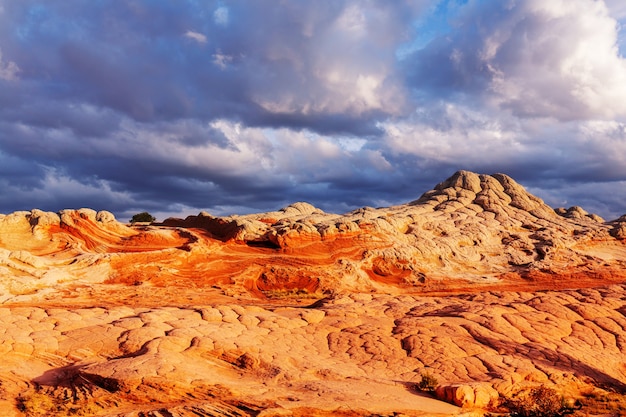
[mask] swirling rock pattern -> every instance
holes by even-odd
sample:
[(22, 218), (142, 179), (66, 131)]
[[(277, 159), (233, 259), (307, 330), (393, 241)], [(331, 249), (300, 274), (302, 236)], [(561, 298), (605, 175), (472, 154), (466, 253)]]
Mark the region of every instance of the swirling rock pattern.
[[(626, 393), (626, 216), (607, 222), (579, 207), (553, 210), (504, 174), (482, 175), (461, 171), (409, 204), (385, 208), (363, 208), (344, 215), (328, 214), (306, 203), (296, 203), (278, 211), (242, 216), (214, 217), (207, 213), (150, 225), (130, 226), (117, 222), (111, 213), (84, 209), (50, 213), (34, 210), (0, 216), (0, 390), (0, 408), (7, 415), (182, 416), (271, 416), (460, 415), (487, 409), (497, 410), (500, 400), (532, 386), (545, 385), (592, 408), (593, 399), (616, 396), (610, 412), (620, 413), (620, 393)], [(425, 373), (437, 378), (435, 398), (416, 389)]]

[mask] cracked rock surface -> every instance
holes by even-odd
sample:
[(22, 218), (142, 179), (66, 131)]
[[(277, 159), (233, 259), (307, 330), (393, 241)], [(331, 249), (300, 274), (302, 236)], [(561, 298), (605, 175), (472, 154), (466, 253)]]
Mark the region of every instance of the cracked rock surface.
[[(8, 416), (86, 415), (101, 416), (385, 416), (480, 415), (486, 410), (503, 411), (498, 404), (526, 389), (539, 386), (551, 387), (565, 398), (579, 401), (587, 415), (626, 413), (626, 307), (626, 216), (607, 222), (579, 207), (552, 209), (504, 174), (482, 175), (460, 171), (411, 203), (393, 207), (359, 209), (344, 215), (326, 213), (306, 203), (296, 203), (278, 211), (240, 216), (214, 217), (207, 213), (150, 225), (128, 225), (117, 222), (111, 213), (84, 209), (48, 213), (36, 210), (0, 215), (0, 408)], [(425, 374), (438, 380), (431, 395), (416, 389)]]

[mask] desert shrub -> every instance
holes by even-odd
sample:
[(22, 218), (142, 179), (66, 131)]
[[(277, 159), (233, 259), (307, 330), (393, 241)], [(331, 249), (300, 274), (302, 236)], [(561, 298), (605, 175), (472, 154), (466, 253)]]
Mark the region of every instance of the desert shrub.
[(573, 408), (566, 406), (562, 397), (554, 389), (543, 386), (521, 391), (513, 398), (506, 401), (505, 405), (509, 409), (511, 417), (561, 417), (568, 414), (572, 414)]
[(103, 407), (98, 404), (93, 402), (83, 401), (78, 402), (59, 399), (38, 390), (20, 394), (17, 399), (17, 409), (22, 412), (24, 416), (32, 417), (53, 416), (57, 417), (66, 416), (87, 416), (98, 415), (103, 411)]
[(291, 289), (276, 289), (260, 290), (267, 298), (272, 299), (301, 299), (299, 298), (308, 299), (318, 299), (323, 297), (323, 294), (316, 292), (310, 292), (305, 289), (297, 288)]
[(52, 415), (57, 409), (57, 404), (53, 398), (41, 392), (31, 392), (33, 393), (20, 395), (17, 400), (17, 408), (28, 416), (35, 416)]
[(146, 222), (150, 223), (155, 221), (157, 219), (149, 213), (147, 212), (142, 212), (134, 215), (133, 216), (130, 221), (131, 223), (142, 222)]
[(437, 378), (430, 373), (426, 372), (426, 373), (421, 374), (421, 381), (417, 384), (417, 388), (422, 391), (433, 392), (436, 388), (439, 382), (438, 382)]

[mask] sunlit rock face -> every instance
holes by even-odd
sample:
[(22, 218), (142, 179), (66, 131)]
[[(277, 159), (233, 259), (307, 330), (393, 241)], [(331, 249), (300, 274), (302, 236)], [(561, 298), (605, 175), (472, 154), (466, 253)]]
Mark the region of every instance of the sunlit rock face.
[[(296, 203), (275, 212), (217, 218), (205, 212), (183, 219), (168, 219), (159, 224), (133, 226), (117, 222), (110, 212), (81, 209), (50, 213), (36, 210), (0, 215), (0, 365), (0, 408), (10, 415), (187, 416), (280, 416), (454, 415), (473, 410), (502, 410), (503, 400), (535, 386), (549, 386), (568, 399), (581, 401), (585, 412), (618, 411), (626, 385), (626, 216), (607, 222), (579, 207), (553, 209), (504, 174), (482, 175), (461, 170), (409, 204), (383, 208), (366, 207), (341, 215), (324, 212), (307, 203)], [(432, 396), (418, 391), (423, 374), (436, 378)]]

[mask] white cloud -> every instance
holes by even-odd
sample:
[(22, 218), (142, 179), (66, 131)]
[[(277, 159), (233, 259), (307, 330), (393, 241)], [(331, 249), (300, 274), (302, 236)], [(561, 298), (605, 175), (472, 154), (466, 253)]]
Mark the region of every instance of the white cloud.
[(603, 137), (621, 143), (622, 145), (626, 145), (626, 124), (616, 121), (603, 121), (595, 120), (593, 121), (589, 121), (581, 125), (581, 131), (585, 137), (592, 138)]
[(208, 38), (204, 35), (198, 32), (191, 31), (187, 31), (185, 34), (186, 37), (191, 39), (199, 43), (206, 43)]
[(367, 21), (363, 10), (357, 4), (351, 4), (346, 7), (335, 22), (336, 28), (345, 33), (358, 37), (366, 35), (367, 27)]
[(601, 121), (597, 120), (586, 122), (580, 125), (577, 139), (579, 150), (579, 158), (585, 160), (590, 167), (598, 175), (607, 179), (614, 180), (618, 178), (626, 178), (626, 124), (615, 121)]
[(54, 206), (53, 210), (70, 209), (85, 207), (102, 210), (102, 202), (115, 206), (120, 205), (134, 205), (136, 201), (135, 197), (129, 192), (114, 190), (109, 182), (101, 179), (87, 178), (78, 180), (55, 168), (43, 167), (44, 174), (39, 183), (35, 186), (24, 187), (5, 180), (4, 178), (0, 178), (0, 189), (7, 195), (11, 195), (13, 200), (27, 204), (22, 209), (42, 208), (48, 206)]
[[(334, 114), (341, 113), (355, 115), (360, 115), (369, 111), (378, 110), (391, 114), (400, 113), (406, 103), (406, 98), (398, 79), (394, 79), (392, 66), (387, 63), (357, 64), (364, 57), (356, 57), (355, 61), (344, 59), (332, 51), (326, 51), (325, 56), (316, 54), (310, 61), (310, 67), (299, 69), (296, 80), (304, 80), (303, 84), (290, 89), (282, 86), (270, 91), (263, 79), (258, 79), (257, 90), (253, 97), (254, 102), (271, 113), (293, 113), (306, 115), (319, 114)], [(295, 80), (292, 75), (284, 81)]]
[(468, 164), (475, 165), (483, 163), (488, 164), (496, 160), (503, 162), (516, 159), (530, 150), (523, 142), (525, 135), (516, 125), (508, 125), (492, 115), (488, 115), (457, 105), (449, 103), (430, 110), (420, 109), (411, 117), (400, 121), (386, 122), (380, 125), (385, 133), (386, 144), (391, 152), (397, 155), (413, 155), (436, 162), (463, 166)]
[(2, 52), (0, 49), (0, 79), (3, 79), (7, 81), (14, 81), (18, 79), (17, 75), (20, 71), (20, 69), (15, 62), (11, 61), (5, 62), (2, 58)]
[(415, 52), (408, 61), (415, 88), (438, 95), (442, 92), (464, 95), (476, 104), (478, 97), (493, 108), (506, 109), (523, 118), (548, 117), (563, 121), (601, 118), (626, 117), (626, 60), (620, 55), (618, 42), (619, 24), (601, 0), (525, 0), (514, 2), (489, 1), (468, 3), (449, 9), (456, 12), (448, 32), (434, 39), (424, 48)]
[(224, 71), (233, 60), (233, 57), (229, 55), (223, 54), (221, 50), (218, 49), (214, 55), (213, 53), (213, 63), (221, 69)]
[(47, 168), (45, 177), (43, 181), (42, 187), (38, 192), (62, 200), (66, 196), (68, 197), (81, 196), (86, 203), (92, 200), (100, 200), (107, 199), (121, 203), (132, 203), (133, 197), (127, 192), (113, 190), (108, 182), (100, 179), (90, 183), (83, 183), (60, 172), (56, 169), (52, 168)]
[[(273, 184), (277, 186), (287, 181), (307, 183), (341, 180), (354, 175), (354, 170), (387, 171), (392, 168), (379, 150), (362, 149), (364, 140), (338, 140), (331, 136), (320, 135), (306, 130), (296, 131), (287, 128), (273, 129), (249, 127), (229, 120), (219, 119), (207, 124), (192, 120), (164, 123), (158, 127), (126, 121), (120, 131), (106, 141), (98, 141), (83, 145), (99, 157), (133, 155), (134, 160), (140, 160), (145, 164), (156, 164), (163, 167), (164, 172), (180, 167), (193, 174), (189, 179), (214, 176), (225, 178), (244, 178), (257, 184)], [(208, 139), (189, 145), (179, 140), (188, 136)], [(228, 147), (209, 139), (219, 135), (229, 142)]]
[(518, 114), (524, 116), (555, 117), (562, 120), (626, 116), (626, 60), (620, 57), (617, 48), (617, 23), (609, 14), (603, 3), (591, 0), (554, 0), (547, 2), (540, 0), (529, 0), (517, 4), (508, 18), (499, 20), (490, 27), (488, 35), (483, 39), (483, 59), (493, 76), (491, 88), (496, 95), (501, 106), (508, 107)]
[(215, 23), (221, 26), (227, 26), (229, 23), (230, 17), (229, 10), (228, 8), (224, 6), (220, 6), (215, 10), (213, 14), (213, 18)]
[[(395, 49), (397, 43), (405, 40), (408, 36), (407, 30), (397, 23), (399, 19), (410, 19), (408, 11), (400, 16), (398, 10), (404, 10), (404, 3), (393, 8), (383, 4), (348, 1), (329, 3), (294, 3), (284, 8), (284, 17), (278, 20), (272, 13), (264, 23), (265, 30), (259, 32), (261, 39), (254, 39), (255, 48), (239, 53), (235, 56), (245, 55), (253, 76), (246, 78), (254, 103), (271, 113), (313, 116), (342, 114), (354, 117), (373, 112), (397, 115), (404, 112), (408, 98), (404, 89), (402, 75), (397, 72)], [(420, 8), (411, 2), (411, 7)]]

